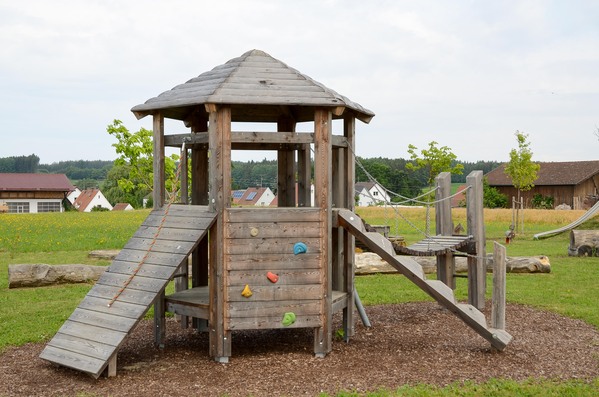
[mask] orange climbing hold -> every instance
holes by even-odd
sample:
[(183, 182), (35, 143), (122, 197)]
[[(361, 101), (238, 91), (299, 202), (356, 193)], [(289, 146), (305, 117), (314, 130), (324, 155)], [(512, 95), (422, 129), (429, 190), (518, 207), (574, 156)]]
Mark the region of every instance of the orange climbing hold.
[(266, 276), (267, 276), (268, 280), (272, 282), (272, 283), (276, 283), (279, 279), (279, 277), (278, 275), (273, 273), (269, 271)]

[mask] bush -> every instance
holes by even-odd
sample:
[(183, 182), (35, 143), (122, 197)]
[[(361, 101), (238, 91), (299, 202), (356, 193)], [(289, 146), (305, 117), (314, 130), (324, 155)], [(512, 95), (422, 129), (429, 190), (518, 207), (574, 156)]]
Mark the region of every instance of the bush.
[(542, 194), (538, 193), (533, 196), (533, 197), (531, 202), (533, 207), (533, 208), (540, 209), (553, 209), (554, 207), (554, 198), (551, 196), (543, 196)]
[(486, 177), (483, 180), (483, 206), (486, 208), (507, 208), (508, 202), (508, 197), (504, 194), (500, 193), (498, 189), (490, 186), (488, 184)]

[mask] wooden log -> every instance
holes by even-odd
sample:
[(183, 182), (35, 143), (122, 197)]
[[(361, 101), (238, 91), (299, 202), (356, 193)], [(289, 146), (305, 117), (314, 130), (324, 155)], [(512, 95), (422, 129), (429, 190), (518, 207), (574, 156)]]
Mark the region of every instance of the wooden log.
[(44, 286), (68, 283), (81, 283), (97, 281), (107, 268), (104, 266), (93, 266), (80, 264), (64, 265), (32, 264), (21, 264), (17, 265), (9, 265), (8, 270), (8, 284), (9, 288), (39, 287)]
[[(549, 257), (540, 255), (542, 256), (520, 257), (506, 257), (506, 272), (511, 273), (550, 273), (551, 269)], [(388, 264), (375, 253), (362, 253), (355, 255), (356, 261), (356, 267), (355, 271), (356, 275), (361, 275), (377, 273), (397, 273), (397, 270)], [(424, 256), (413, 256), (412, 258), (421, 265), (426, 274), (432, 274), (436, 273), (436, 257)], [(456, 257), (456, 273), (464, 273), (468, 271), (467, 259), (463, 257)], [(490, 274), (493, 270), (493, 255), (486, 255), (486, 271)]]
[(570, 233), (570, 245), (568, 248), (568, 256), (599, 256), (599, 230), (572, 230)]

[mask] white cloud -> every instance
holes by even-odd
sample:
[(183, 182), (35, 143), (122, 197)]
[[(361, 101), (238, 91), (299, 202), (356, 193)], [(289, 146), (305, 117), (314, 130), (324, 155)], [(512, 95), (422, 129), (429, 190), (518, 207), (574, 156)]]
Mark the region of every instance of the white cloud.
[(541, 160), (578, 160), (598, 158), (593, 130), (599, 122), (596, 110), (599, 106), (599, 24), (599, 6), (593, 1), (564, 2), (526, 1), (487, 2), (469, 1), (305, 1), (297, 3), (264, 0), (207, 2), (187, 1), (52, 1), (30, 0), (26, 2), (0, 2), (0, 128), (14, 138), (0, 147), (0, 157), (36, 153), (46, 162), (82, 158), (115, 158), (105, 126), (117, 117), (131, 129), (152, 128), (148, 120), (136, 121), (129, 108), (256, 47), (367, 107), (377, 114), (369, 126), (358, 125), (358, 154), (365, 156), (405, 157), (409, 142), (424, 148), (432, 139), (451, 147), (462, 160), (503, 160), (515, 142), (512, 135), (517, 129), (530, 133), (534, 154)]

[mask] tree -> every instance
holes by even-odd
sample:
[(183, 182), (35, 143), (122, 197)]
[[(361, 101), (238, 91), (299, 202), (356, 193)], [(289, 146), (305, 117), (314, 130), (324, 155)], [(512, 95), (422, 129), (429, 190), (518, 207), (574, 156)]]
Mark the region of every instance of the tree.
[[(140, 192), (149, 192), (153, 191), (153, 154), (152, 131), (146, 129), (142, 127), (139, 131), (132, 133), (126, 128), (120, 120), (114, 120), (113, 123), (107, 126), (107, 132), (111, 135), (115, 136), (118, 142), (112, 145), (119, 156), (115, 162), (115, 166), (127, 166), (128, 175), (123, 176), (118, 179), (118, 187), (126, 193), (138, 196)], [(178, 182), (176, 179), (176, 163), (180, 157), (173, 153), (171, 156), (165, 156), (165, 182), (167, 193), (170, 193)]]
[(422, 169), (426, 170), (427, 176), (427, 183), (431, 187), (436, 177), (442, 172), (449, 172), (452, 174), (462, 174), (463, 165), (456, 162), (457, 157), (448, 146), (437, 147), (438, 143), (434, 141), (430, 141), (428, 149), (422, 149), (419, 156), (417, 147), (411, 144), (408, 147), (408, 153), (411, 155), (410, 160), (413, 162), (405, 164), (407, 169), (414, 171)]
[(518, 190), (518, 201), (520, 202), (522, 191), (527, 191), (533, 188), (535, 179), (536, 181), (540, 165), (532, 161), (532, 157), (533, 153), (530, 148), (530, 142), (527, 141), (529, 135), (519, 131), (516, 131), (515, 135), (518, 143), (518, 147), (511, 150), (509, 154), (510, 160), (507, 164), (504, 172), (512, 181), (513, 186)]
[[(530, 142), (528, 142), (528, 134), (516, 130), (515, 136), (519, 147), (511, 150), (509, 154), (510, 159), (505, 168), (504, 172), (512, 181), (513, 186), (517, 189), (518, 194), (517, 199), (517, 209), (511, 227), (514, 231), (519, 223), (520, 215), (520, 211), (524, 206), (521, 197), (521, 192), (530, 190), (534, 186), (534, 182), (537, 178), (537, 174), (540, 168), (540, 165), (532, 161), (532, 157), (533, 153), (530, 148)], [(523, 219), (519, 230), (523, 233)]]

